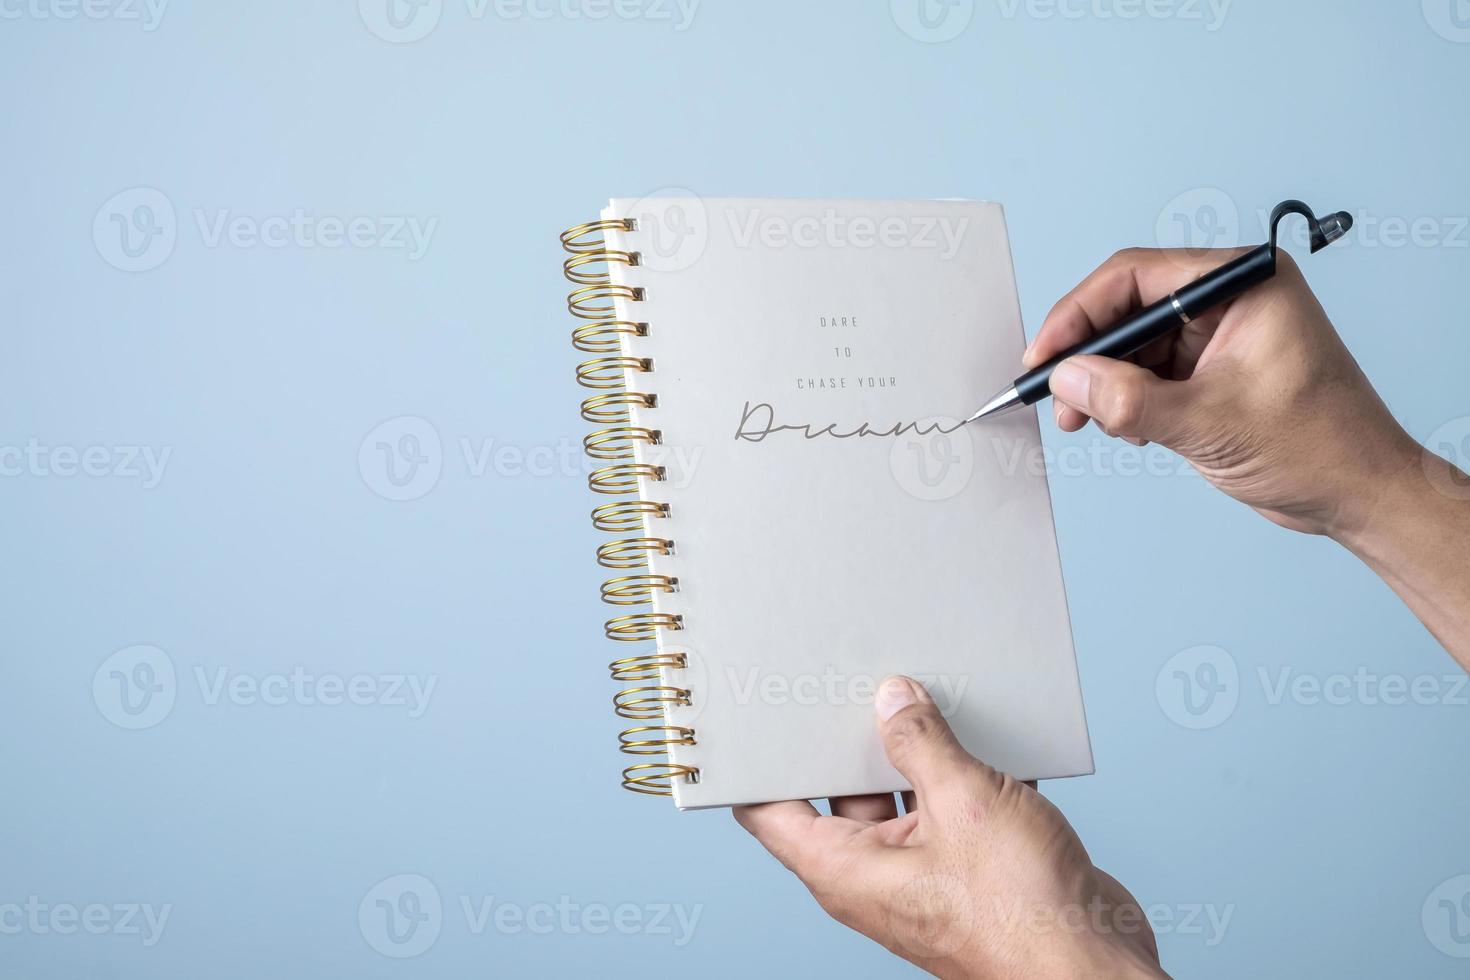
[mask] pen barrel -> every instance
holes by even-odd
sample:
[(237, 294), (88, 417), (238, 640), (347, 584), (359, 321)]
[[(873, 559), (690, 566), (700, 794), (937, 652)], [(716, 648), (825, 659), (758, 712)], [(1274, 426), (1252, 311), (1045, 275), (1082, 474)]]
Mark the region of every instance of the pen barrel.
[(1016, 391), (1025, 405), (1034, 404), (1050, 394), (1049, 382), (1053, 369), (1063, 361), (1075, 356), (1092, 354), (1116, 358), (1124, 357), (1140, 349), (1153, 341), (1183, 326), (1184, 322), (1173, 304), (1173, 297), (1169, 296), (1142, 309), (1110, 329), (1095, 335), (1028, 372), (1016, 381)]
[(1255, 248), (1137, 312), (1116, 325), (1063, 352), (1017, 379), (1015, 388), (1023, 403), (1030, 406), (1048, 395), (1050, 376), (1056, 365), (1071, 357), (1088, 354), (1119, 358), (1127, 357), (1153, 342), (1181, 328), (1188, 322), (1275, 275), (1275, 249), (1268, 244)]
[(1276, 272), (1276, 252), (1274, 246), (1265, 243), (1175, 291), (1173, 297), (1188, 318), (1193, 319), (1238, 296), (1247, 290), (1271, 278)]

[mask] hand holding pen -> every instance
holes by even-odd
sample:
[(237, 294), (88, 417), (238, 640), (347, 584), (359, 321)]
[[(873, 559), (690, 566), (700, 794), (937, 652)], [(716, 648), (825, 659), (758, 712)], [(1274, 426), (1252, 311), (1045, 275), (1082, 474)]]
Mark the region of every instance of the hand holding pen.
[(1118, 319), (1097, 330), (1027, 371), (1006, 389), (997, 394), (965, 421), (970, 422), (998, 416), (1047, 398), (1052, 370), (1064, 359), (1083, 354), (1117, 358), (1128, 357), (1161, 340), (1275, 276), (1278, 265), (1278, 231), (1283, 218), (1300, 214), (1307, 222), (1311, 253), (1316, 253), (1343, 237), (1353, 227), (1353, 219), (1347, 212), (1337, 212), (1320, 219), (1303, 201), (1290, 200), (1279, 203), (1270, 216), (1268, 241), (1258, 247), (1238, 252), (1190, 280), (1185, 281), (1166, 295), (1126, 311)]
[[(1470, 478), (1435, 453), (1424, 449), (1399, 425), (1349, 352), (1291, 256), (1280, 250), (1277, 275), (1122, 359), (1085, 354), (1061, 360), (1050, 373), (1056, 422), (1065, 431), (1078, 431), (1092, 419), (1105, 432), (1141, 445), (1152, 440), (1180, 454), (1213, 485), (1285, 528), (1332, 537), (1360, 557), (1393, 587), (1461, 665), (1470, 671), (1470, 566), (1464, 562), (1463, 542), (1470, 539)], [(1056, 304), (1022, 359), (1026, 369), (1041, 365), (1113, 324), (1244, 251), (1131, 249), (1113, 256)]]
[[(1061, 361), (1049, 377), (1057, 423), (1065, 431), (1078, 431), (1092, 418), (1106, 432), (1136, 443), (1157, 442), (1187, 458), (1212, 484), (1284, 527), (1332, 535), (1362, 524), (1379, 488), (1410, 464), (1418, 466), (1419, 448), (1394, 420), (1339, 337), (1290, 254), (1281, 249), (1275, 277), (1156, 340), (1124, 360), (1084, 354)], [(1102, 334), (1112, 324), (1241, 253), (1234, 250), (1135, 250), (1113, 256), (1056, 304), (1023, 357), (1023, 367), (1035, 368), (1075, 345)]]

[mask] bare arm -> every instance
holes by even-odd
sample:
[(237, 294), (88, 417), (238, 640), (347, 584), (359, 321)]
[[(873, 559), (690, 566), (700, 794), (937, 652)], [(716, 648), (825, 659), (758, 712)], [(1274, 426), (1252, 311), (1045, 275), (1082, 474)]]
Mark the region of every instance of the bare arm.
[(1341, 529), (1333, 536), (1384, 579), (1463, 668), (1470, 672), (1470, 478), (1447, 461), (1425, 449), (1421, 457), (1382, 487), (1375, 505), (1360, 527)]

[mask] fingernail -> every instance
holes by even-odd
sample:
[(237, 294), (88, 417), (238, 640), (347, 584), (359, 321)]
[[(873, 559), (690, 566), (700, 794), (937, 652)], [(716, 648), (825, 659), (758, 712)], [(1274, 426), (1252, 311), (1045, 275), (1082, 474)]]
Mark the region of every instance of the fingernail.
[(1052, 403), (1054, 412), (1054, 418), (1057, 424), (1060, 425), (1063, 411), (1066, 406), (1059, 400), (1054, 399)]
[(1054, 395), (1070, 405), (1087, 413), (1090, 384), (1090, 376), (1085, 369), (1069, 361), (1064, 361), (1053, 370), (1050, 380), (1050, 388)]
[(1027, 344), (1023, 354), (1022, 359), (1022, 365), (1028, 368), (1032, 366), (1031, 362), (1036, 345), (1036, 340), (1034, 339)]
[(885, 721), (899, 713), (912, 704), (932, 704), (929, 694), (918, 681), (895, 675), (879, 685), (878, 694), (873, 700), (873, 705), (878, 711), (878, 717)]
[(886, 721), (899, 711), (921, 700), (920, 690), (914, 682), (903, 676), (894, 676), (886, 679), (880, 687), (875, 698), (875, 709), (882, 720)]

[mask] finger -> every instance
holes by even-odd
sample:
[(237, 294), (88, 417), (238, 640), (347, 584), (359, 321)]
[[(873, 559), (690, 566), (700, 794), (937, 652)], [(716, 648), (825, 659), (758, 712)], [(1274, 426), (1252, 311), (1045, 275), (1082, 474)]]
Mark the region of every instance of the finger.
[(817, 859), (825, 850), (862, 832), (869, 825), (838, 817), (822, 816), (809, 801), (791, 801), (734, 807), (734, 815), (738, 822), (787, 868), (805, 879)]
[(1054, 399), (1053, 404), (1058, 427), (1064, 432), (1075, 432), (1084, 427), (1090, 420), (1088, 416), (1070, 407), (1060, 400)]
[(932, 699), (920, 684), (907, 677), (893, 676), (884, 681), (875, 700), (881, 734), (889, 761), (910, 782), (920, 799), (960, 785), (976, 766), (975, 760), (960, 746), (947, 722)]
[(1172, 338), (1172, 360), (1159, 367), (1159, 373), (1165, 377), (1180, 380), (1190, 377), (1201, 362), (1206, 349), (1211, 343), (1221, 322), (1221, 314), (1217, 311), (1211, 311), (1189, 323)]
[(1241, 252), (1237, 249), (1196, 250), (1126, 249), (1115, 254), (1095, 270), (1053, 307), (1035, 338), (1023, 356), (1023, 365), (1029, 369), (1042, 363), (1099, 332), (1110, 328), (1129, 313), (1162, 298), (1205, 272), (1222, 265)]
[(820, 815), (814, 806), (808, 801), (791, 801), (733, 807), (734, 817), (744, 828), (763, 843), (767, 841), (797, 840), (809, 833)]
[(866, 833), (877, 844), (887, 847), (901, 847), (909, 843), (918, 829), (920, 819), (918, 814), (912, 812), (895, 819), (872, 825)]
[(1186, 437), (1190, 423), (1185, 387), (1195, 383), (1165, 381), (1150, 371), (1135, 364), (1098, 356), (1085, 355), (1067, 359), (1053, 370), (1050, 383), (1054, 396), (1070, 407), (1095, 419), (1107, 434), (1157, 442), (1176, 449)]
[(869, 823), (873, 823), (897, 818), (898, 814), (895, 798), (892, 793), (876, 794), (831, 798), (830, 803), (832, 815)]
[(1177, 333), (1170, 333), (1151, 342), (1136, 352), (1127, 359), (1156, 371), (1167, 377), (1163, 370), (1172, 368), (1176, 359)]
[(1142, 305), (1131, 269), (1119, 264), (1117, 255), (1091, 274), (1056, 304), (1048, 314), (1037, 336), (1023, 355), (1023, 366), (1029, 369), (1043, 363), (1059, 353), (1082, 342), (1115, 322), (1128, 312)]
[[(1179, 359), (1174, 334), (1159, 339), (1134, 354), (1124, 359), (1150, 369), (1166, 379), (1174, 379), (1176, 363)], [(1059, 401), (1054, 401), (1053, 410), (1059, 428), (1068, 432), (1079, 431), (1091, 418)]]

